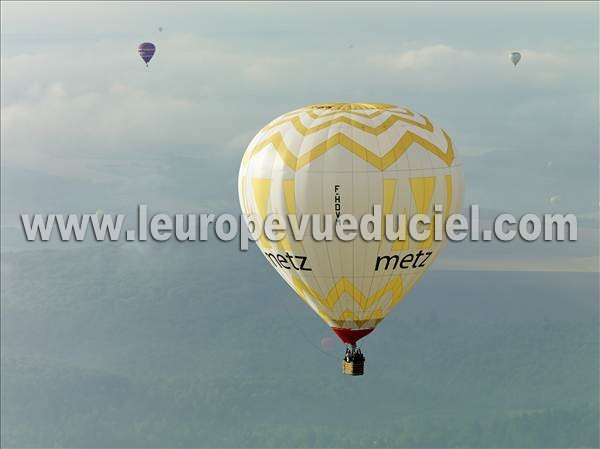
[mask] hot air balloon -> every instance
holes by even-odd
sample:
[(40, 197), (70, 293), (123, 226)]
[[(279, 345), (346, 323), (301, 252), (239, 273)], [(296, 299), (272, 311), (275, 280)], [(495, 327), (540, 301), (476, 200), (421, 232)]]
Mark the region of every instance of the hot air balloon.
[[(384, 214), (405, 214), (409, 217), (417, 213), (433, 215), (435, 205), (442, 205), (444, 218), (461, 210), (463, 191), (462, 167), (457, 160), (452, 140), (444, 130), (434, 125), (426, 116), (394, 105), (370, 103), (333, 103), (309, 106), (280, 116), (264, 127), (250, 142), (242, 160), (238, 181), (240, 204), (244, 215), (257, 214), (264, 219), (274, 213), (299, 217), (308, 214), (352, 214), (358, 219), (366, 214), (373, 214), (375, 205), (380, 205)], [(416, 284), (439, 254), (445, 243), (431, 237), (423, 241), (400, 239), (367, 240), (358, 237), (351, 241), (320, 240), (308, 232), (302, 240), (296, 240), (289, 231), (281, 241), (271, 241), (262, 235), (256, 242), (267, 261), (303, 300), (333, 331), (348, 346), (342, 369), (345, 374), (361, 375), (365, 360), (356, 342), (371, 333)], [(382, 220), (382, 234), (385, 235), (386, 220)], [(395, 231), (400, 228), (396, 219)]]
[(336, 343), (331, 337), (325, 337), (321, 339), (320, 344), (321, 349), (325, 351), (329, 351), (333, 349), (335, 347)]
[(155, 52), (156, 48), (154, 44), (149, 42), (145, 42), (138, 45), (138, 52), (139, 54), (146, 64), (147, 67), (150, 60), (151, 60)]
[(514, 66), (516, 67), (516, 66), (519, 62), (521, 59), (521, 53), (517, 52), (514, 52), (510, 53), (509, 57)]

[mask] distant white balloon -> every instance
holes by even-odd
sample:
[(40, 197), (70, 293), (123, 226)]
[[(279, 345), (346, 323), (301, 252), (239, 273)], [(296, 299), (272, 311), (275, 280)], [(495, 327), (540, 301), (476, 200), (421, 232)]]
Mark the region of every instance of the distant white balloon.
[(522, 56), (520, 52), (514, 52), (510, 53), (509, 57), (514, 66), (516, 67), (516, 66), (519, 62), (520, 61)]
[(98, 218), (101, 219), (103, 217), (104, 213), (105, 212), (101, 209), (98, 209), (95, 213)]

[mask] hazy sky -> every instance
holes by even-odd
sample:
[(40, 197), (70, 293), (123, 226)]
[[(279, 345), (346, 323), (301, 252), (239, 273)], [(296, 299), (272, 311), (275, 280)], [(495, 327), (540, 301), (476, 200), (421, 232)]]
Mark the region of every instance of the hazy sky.
[[(237, 211), (236, 179), (240, 158), (249, 140), (264, 123), (285, 112), (311, 103), (349, 101), (394, 103), (424, 114), (451, 134), (465, 168), (466, 204), (477, 203), (485, 209), (515, 213), (575, 212), (588, 230), (587, 261), (598, 249), (598, 3), (389, 3), (214, 3), (2, 2), (2, 124), (3, 226), (13, 226), (16, 214), (26, 212), (127, 212), (142, 202), (166, 212)], [(149, 40), (158, 45), (155, 57), (147, 70), (136, 51), (137, 43)], [(520, 50), (524, 57), (516, 69), (509, 63), (508, 52)]]

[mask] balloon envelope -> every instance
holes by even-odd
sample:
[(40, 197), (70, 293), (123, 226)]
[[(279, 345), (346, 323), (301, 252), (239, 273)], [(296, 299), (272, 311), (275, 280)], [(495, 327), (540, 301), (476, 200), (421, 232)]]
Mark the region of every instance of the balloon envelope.
[(154, 44), (149, 42), (145, 42), (138, 45), (138, 52), (141, 57), (147, 65), (148, 63), (152, 58), (155, 52), (156, 48)]
[[(417, 213), (433, 216), (434, 205), (442, 205), (444, 218), (461, 210), (463, 188), (462, 167), (457, 160), (452, 142), (448, 134), (423, 115), (393, 105), (362, 103), (335, 103), (310, 106), (282, 115), (264, 127), (250, 143), (243, 158), (239, 174), (239, 196), (243, 214), (257, 214), (264, 219), (271, 214), (295, 215), (299, 221), (303, 215), (314, 214), (324, 215), (351, 214), (358, 220), (366, 214), (373, 214), (375, 205), (381, 205), (382, 213), (396, 215), (392, 231), (400, 230), (397, 216), (404, 213), (409, 217)], [(431, 265), (446, 243), (432, 238), (421, 241), (406, 239), (363, 240), (360, 236), (351, 241), (342, 241), (334, 235), (333, 240), (319, 240), (308, 231), (301, 241), (292, 237), (288, 227), (287, 235), (281, 241), (270, 241), (263, 236), (256, 242), (267, 261), (319, 317), (329, 325), (343, 342), (352, 344), (372, 331), (405, 296)], [(377, 224), (385, 234), (385, 219)]]
[(509, 56), (511, 61), (515, 67), (518, 64), (521, 59), (521, 53), (517, 52), (512, 52)]

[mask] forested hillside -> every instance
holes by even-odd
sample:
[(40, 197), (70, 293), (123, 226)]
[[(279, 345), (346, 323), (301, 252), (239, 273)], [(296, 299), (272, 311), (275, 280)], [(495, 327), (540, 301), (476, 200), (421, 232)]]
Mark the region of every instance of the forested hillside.
[(233, 244), (94, 244), (71, 250), (48, 250), (2, 254), (2, 446), (135, 447), (598, 447), (598, 280), (595, 274), (432, 271), (365, 343), (366, 375), (362, 378), (347, 378), (340, 373), (341, 343), (333, 350), (320, 349), (321, 339), (332, 334), (278, 278), (254, 250), (241, 254)]

